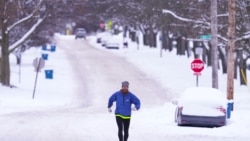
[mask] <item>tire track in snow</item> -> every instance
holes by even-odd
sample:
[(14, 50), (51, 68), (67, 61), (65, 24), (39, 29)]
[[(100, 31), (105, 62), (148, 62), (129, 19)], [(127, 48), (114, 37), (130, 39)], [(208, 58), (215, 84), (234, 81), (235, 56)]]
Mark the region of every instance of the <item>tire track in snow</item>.
[[(67, 40), (68, 44), (72, 44), (75, 46), (69, 48), (63, 47), (66, 51), (69, 56), (69, 59), (72, 63), (72, 67), (75, 73), (77, 84), (83, 89), (79, 89), (80, 99), (84, 99), (88, 101), (88, 105), (93, 105), (97, 106), (99, 104), (106, 106), (108, 97), (114, 92), (120, 89), (121, 85), (120, 85), (123, 80), (128, 80), (130, 83), (130, 90), (134, 93), (141, 99), (143, 107), (148, 107), (157, 106), (163, 104), (171, 98), (168, 94), (168, 91), (147, 75), (143, 72), (138, 69), (137, 67), (130, 63), (124, 58), (109, 52), (97, 49), (88, 44), (86, 40), (73, 40), (71, 41)], [(83, 103), (87, 101), (82, 100)]]

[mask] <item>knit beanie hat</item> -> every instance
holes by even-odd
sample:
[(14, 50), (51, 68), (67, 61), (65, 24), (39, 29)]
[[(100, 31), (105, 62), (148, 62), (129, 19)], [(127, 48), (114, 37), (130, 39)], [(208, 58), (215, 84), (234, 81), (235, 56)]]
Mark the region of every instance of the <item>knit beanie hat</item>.
[(122, 87), (128, 87), (129, 86), (129, 82), (127, 81), (123, 81), (122, 83)]

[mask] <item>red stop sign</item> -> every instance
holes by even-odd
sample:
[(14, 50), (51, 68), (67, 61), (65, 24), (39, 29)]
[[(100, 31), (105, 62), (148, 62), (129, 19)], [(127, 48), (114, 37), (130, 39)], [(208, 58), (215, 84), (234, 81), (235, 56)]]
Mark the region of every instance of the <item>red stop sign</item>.
[(203, 61), (199, 59), (196, 59), (192, 61), (191, 64), (191, 68), (194, 72), (195, 73), (200, 73), (204, 68), (204, 62)]

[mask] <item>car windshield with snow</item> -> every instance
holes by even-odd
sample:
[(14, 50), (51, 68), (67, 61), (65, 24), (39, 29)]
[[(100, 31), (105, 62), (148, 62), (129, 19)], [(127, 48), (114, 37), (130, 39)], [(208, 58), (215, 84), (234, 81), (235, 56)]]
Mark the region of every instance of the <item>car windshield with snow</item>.
[(226, 121), (227, 119), (226, 115), (227, 103), (226, 97), (222, 92), (217, 89), (205, 87), (193, 87), (185, 90), (183, 94), (177, 99), (179, 100), (173, 100), (173, 104), (177, 105), (175, 113), (175, 121), (179, 126), (184, 125), (202, 126), (213, 127), (218, 127), (226, 125)]

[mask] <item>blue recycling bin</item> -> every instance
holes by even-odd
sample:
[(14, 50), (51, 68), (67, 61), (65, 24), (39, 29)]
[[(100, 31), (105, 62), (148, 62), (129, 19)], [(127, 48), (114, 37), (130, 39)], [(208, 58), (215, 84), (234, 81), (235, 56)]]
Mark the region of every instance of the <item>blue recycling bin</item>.
[(42, 50), (47, 50), (47, 46), (45, 45), (43, 45), (42, 48)]
[(228, 119), (231, 118), (231, 113), (233, 106), (233, 102), (228, 102), (227, 105), (227, 117)]
[(43, 60), (48, 60), (48, 54), (43, 53), (42, 55), (41, 55)]
[(57, 46), (53, 45), (51, 47), (51, 52), (55, 52), (56, 51), (56, 47)]
[(45, 70), (45, 78), (48, 79), (53, 79), (53, 70)]

